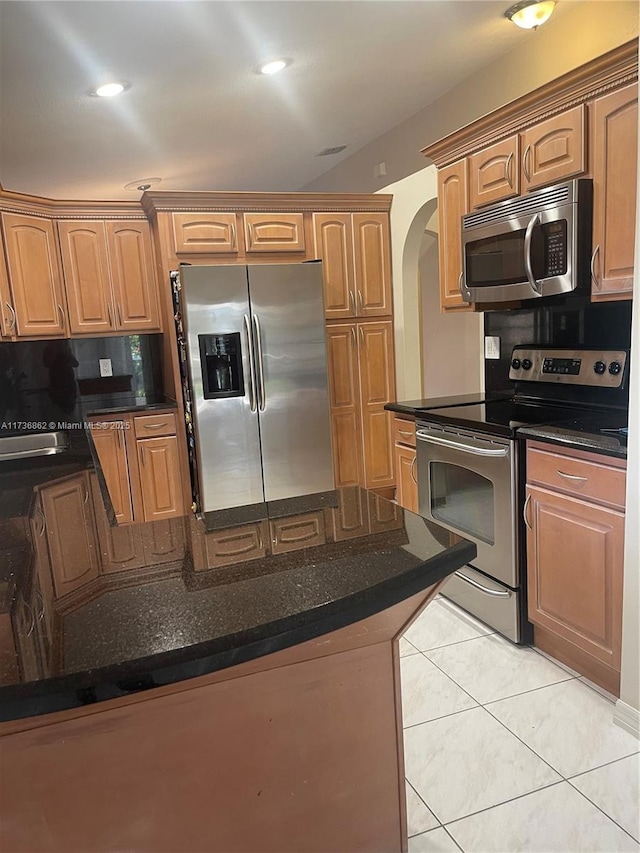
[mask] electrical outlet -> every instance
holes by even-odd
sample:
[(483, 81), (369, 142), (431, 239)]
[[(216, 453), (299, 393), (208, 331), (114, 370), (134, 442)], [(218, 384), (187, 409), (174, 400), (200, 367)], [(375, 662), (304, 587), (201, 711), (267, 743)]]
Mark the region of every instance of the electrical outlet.
[(112, 368), (112, 361), (108, 357), (103, 359), (99, 359), (100, 377), (110, 377), (113, 375)]
[(496, 360), (500, 358), (500, 336), (485, 336), (484, 340), (485, 344), (485, 359), (492, 359)]

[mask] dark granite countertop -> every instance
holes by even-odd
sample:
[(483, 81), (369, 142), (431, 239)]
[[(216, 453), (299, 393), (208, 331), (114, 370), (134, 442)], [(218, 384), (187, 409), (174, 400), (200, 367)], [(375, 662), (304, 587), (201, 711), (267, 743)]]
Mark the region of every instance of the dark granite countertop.
[(616, 432), (601, 432), (597, 422), (586, 420), (577, 420), (565, 424), (525, 427), (518, 429), (517, 433), (519, 437), (544, 442), (578, 450), (594, 452), (613, 457), (627, 459), (627, 436)]
[(500, 393), (490, 393), (474, 392), (474, 393), (441, 397), (427, 398), (405, 401), (390, 402), (385, 405), (385, 409), (395, 412), (416, 417), (423, 412), (427, 412), (433, 409), (469, 405), (485, 400), (492, 400), (507, 399), (512, 395), (508, 392)]
[(136, 411), (134, 412), (152, 411), (160, 409), (177, 409), (176, 401), (161, 395), (156, 395), (144, 397), (139, 397), (119, 395), (113, 395), (114, 398), (110, 404), (103, 400), (97, 404), (86, 403), (83, 408), (84, 414), (88, 416), (118, 414)]
[[(118, 535), (141, 543), (135, 568), (114, 572), (112, 552), (108, 546), (100, 506), (94, 491), (95, 515), (89, 537), (96, 536), (100, 575), (70, 594), (33, 597), (44, 584), (35, 556), (39, 542), (22, 551), (30, 556), (6, 566), (16, 599), (9, 604), (12, 614), (30, 596), (32, 620), (12, 619), (17, 665), (0, 668), (0, 720), (7, 720), (76, 707), (216, 671), (309, 640), (377, 613), (443, 579), (475, 556), (475, 546), (463, 540), (450, 547), (449, 533), (369, 492), (355, 488), (336, 491), (332, 506), (319, 508), (326, 541), (317, 546), (196, 572), (193, 551), (208, 535), (202, 522), (189, 518), (116, 528)], [(350, 540), (335, 534), (337, 521), (346, 506), (361, 506), (368, 521)], [(158, 566), (153, 554), (155, 545), (168, 532), (180, 544), (175, 561)], [(27, 510), (23, 501), (9, 523), (21, 522), (27, 533), (35, 528), (23, 523)], [(268, 504), (260, 525), (271, 524)], [(309, 512), (307, 500), (300, 510)]]

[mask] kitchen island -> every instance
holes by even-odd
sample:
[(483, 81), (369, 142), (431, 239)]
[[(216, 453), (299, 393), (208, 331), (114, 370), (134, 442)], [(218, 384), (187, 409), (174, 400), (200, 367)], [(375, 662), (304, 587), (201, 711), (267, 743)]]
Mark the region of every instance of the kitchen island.
[[(436, 592), (444, 578), (474, 557), (476, 547), (464, 541), (451, 546), (446, 532), (370, 492), (355, 488), (339, 490), (320, 512), (321, 523), (312, 547), (284, 548), (277, 535), (264, 546), (264, 557), (211, 569), (194, 561), (193, 542), (208, 535), (195, 519), (181, 519), (186, 543), (181, 556), (158, 576), (148, 564), (120, 572), (128, 580), (115, 586), (93, 585), (82, 595), (33, 598), (39, 543), (26, 541), (14, 549), (5, 592), (15, 640), (17, 666), (3, 665), (0, 692), (0, 801), (3, 850), (223, 850), (402, 850), (406, 843), (398, 638)], [(43, 624), (49, 625), (49, 651), (30, 669), (20, 657)], [(264, 531), (283, 530), (282, 517), (265, 505)], [(13, 600), (38, 602), (27, 619), (16, 619)], [(40, 526), (11, 518), (12, 529), (39, 538)], [(144, 535), (145, 524), (128, 526)]]

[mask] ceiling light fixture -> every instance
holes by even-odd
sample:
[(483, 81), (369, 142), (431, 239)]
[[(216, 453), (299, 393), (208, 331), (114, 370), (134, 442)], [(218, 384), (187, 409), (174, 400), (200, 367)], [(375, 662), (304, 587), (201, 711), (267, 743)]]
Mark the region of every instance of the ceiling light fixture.
[(556, 4), (554, 0), (522, 0), (509, 8), (503, 15), (519, 27), (526, 29), (536, 29), (547, 21), (553, 12)]
[(130, 182), (124, 186), (124, 190), (135, 191), (141, 191), (143, 192), (147, 190), (161, 182), (161, 178), (157, 177), (147, 177), (135, 180)]
[(90, 94), (98, 97), (107, 98), (113, 97), (125, 91), (131, 87), (130, 83), (123, 81), (115, 81), (101, 85), (90, 91)]
[(271, 61), (265, 64), (260, 67), (260, 73), (267, 75), (272, 75), (277, 73), (282, 70), (290, 64), (290, 61), (281, 59)]

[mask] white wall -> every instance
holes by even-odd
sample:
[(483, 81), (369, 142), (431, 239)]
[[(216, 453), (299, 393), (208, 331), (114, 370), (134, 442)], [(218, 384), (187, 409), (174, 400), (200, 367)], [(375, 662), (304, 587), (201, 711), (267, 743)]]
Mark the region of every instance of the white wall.
[[(480, 357), (482, 314), (441, 315), (439, 309), (437, 258), (437, 246), (435, 251), (436, 265), (433, 269), (433, 252), (428, 252), (421, 285), (420, 255), (427, 225), (433, 228), (437, 218), (437, 183), (435, 166), (430, 166), (378, 191), (393, 194), (390, 222), (392, 265), (394, 288), (394, 331), (395, 335), (397, 399), (403, 401), (463, 392), (480, 388), (482, 365)], [(426, 366), (423, 360), (423, 338), (428, 344)], [(432, 343), (439, 348), (437, 363), (432, 356)], [(421, 290), (426, 294), (420, 316)], [(465, 347), (458, 346), (462, 339)]]
[[(519, 45), (444, 94), (408, 119), (372, 141), (302, 188), (306, 191), (365, 192), (379, 191), (382, 182), (395, 182), (422, 169), (428, 163), (419, 150), (484, 115), (630, 40), (638, 35), (638, 3), (633, 0), (589, 0), (578, 4), (558, 18), (553, 18), (537, 31), (522, 31)], [(374, 166), (382, 161), (386, 163), (386, 178), (381, 179), (374, 176)]]

